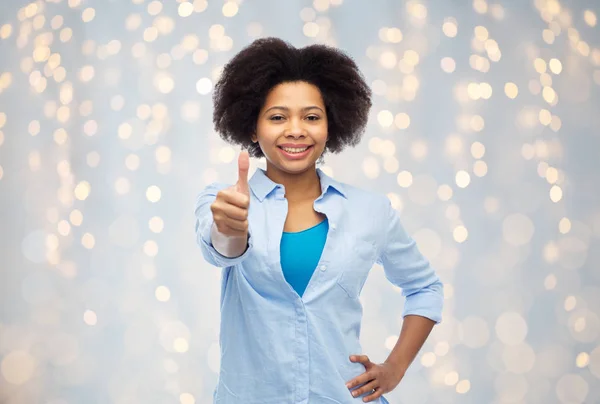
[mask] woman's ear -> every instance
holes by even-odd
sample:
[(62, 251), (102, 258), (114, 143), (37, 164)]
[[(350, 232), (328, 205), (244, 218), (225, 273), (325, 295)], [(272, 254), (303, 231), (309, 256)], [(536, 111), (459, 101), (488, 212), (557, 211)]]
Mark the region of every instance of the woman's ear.
[(252, 142), (255, 143), (258, 141), (257, 138), (256, 134), (252, 134), (251, 137)]

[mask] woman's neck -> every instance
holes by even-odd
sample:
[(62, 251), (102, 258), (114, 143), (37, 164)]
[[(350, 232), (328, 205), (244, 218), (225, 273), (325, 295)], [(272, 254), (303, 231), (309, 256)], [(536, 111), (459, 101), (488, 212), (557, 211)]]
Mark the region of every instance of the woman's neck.
[(276, 183), (283, 185), (285, 188), (285, 197), (290, 202), (301, 201), (309, 199), (313, 200), (321, 195), (321, 189), (320, 180), (315, 166), (310, 167), (305, 171), (301, 173), (289, 173), (282, 171), (267, 163), (266, 176)]

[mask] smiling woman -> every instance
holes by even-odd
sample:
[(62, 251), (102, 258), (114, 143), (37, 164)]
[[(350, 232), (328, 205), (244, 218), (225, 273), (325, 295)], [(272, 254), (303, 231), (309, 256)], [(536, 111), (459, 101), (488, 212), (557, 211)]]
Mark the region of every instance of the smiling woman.
[[(198, 197), (195, 210), (197, 241), (207, 262), (223, 268), (221, 292), (221, 355), (219, 380), (213, 400), (219, 404), (341, 403), (359, 402), (388, 403), (383, 395), (397, 386), (436, 322), (441, 320), (442, 284), (401, 224), (387, 197), (336, 181), (315, 166), (326, 152), (337, 153), (360, 142), (371, 104), (371, 93), (354, 61), (339, 50), (321, 45), (297, 49), (277, 38), (258, 39), (234, 57), (225, 67), (214, 94), (214, 124), (223, 138), (248, 150), (241, 153), (238, 162), (238, 178), (235, 184), (210, 184)], [(382, 265), (389, 280), (403, 289), (406, 300), (404, 311), (406, 317), (398, 343), (384, 364), (375, 364), (363, 353), (359, 342), (362, 314), (360, 291), (375, 261)], [(259, 169), (248, 180), (249, 156), (266, 158), (267, 170)]]
[[(278, 84), (268, 93), (263, 107), (258, 115), (256, 131), (251, 137), (252, 143), (258, 143), (261, 151), (265, 154), (268, 161), (272, 162), (273, 169), (280, 168), (286, 172), (295, 172), (304, 169), (315, 161), (322, 155), (326, 145), (328, 132), (326, 108), (319, 90), (316, 86), (302, 81)], [(287, 131), (284, 137), (280, 136), (283, 130)]]

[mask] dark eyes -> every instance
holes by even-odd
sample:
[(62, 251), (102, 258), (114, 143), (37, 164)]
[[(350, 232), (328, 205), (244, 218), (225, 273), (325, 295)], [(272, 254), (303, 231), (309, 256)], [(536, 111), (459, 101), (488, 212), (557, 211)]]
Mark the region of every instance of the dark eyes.
[[(275, 115), (271, 117), (270, 116), (269, 120), (276, 121), (281, 121), (285, 119), (285, 117), (280, 115)], [(322, 118), (316, 115), (311, 115), (306, 117), (309, 121), (316, 121)]]

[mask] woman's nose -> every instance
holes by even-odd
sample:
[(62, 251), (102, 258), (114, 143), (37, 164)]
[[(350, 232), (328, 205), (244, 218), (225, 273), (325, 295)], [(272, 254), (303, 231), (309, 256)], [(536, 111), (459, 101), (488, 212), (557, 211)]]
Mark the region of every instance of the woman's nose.
[(304, 130), (301, 120), (297, 119), (291, 119), (289, 122), (289, 126), (287, 131), (287, 135), (296, 137), (301, 136), (303, 136), (305, 131)]

